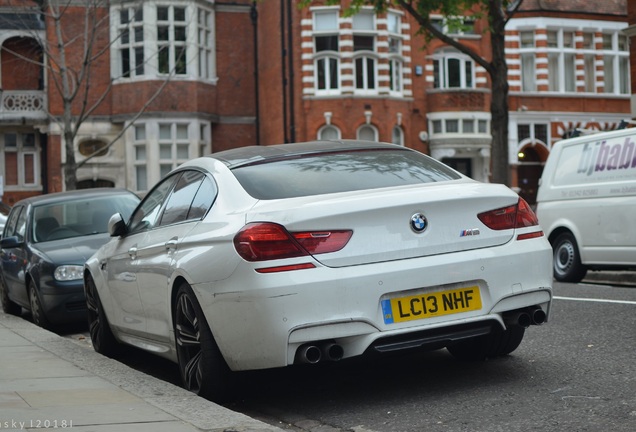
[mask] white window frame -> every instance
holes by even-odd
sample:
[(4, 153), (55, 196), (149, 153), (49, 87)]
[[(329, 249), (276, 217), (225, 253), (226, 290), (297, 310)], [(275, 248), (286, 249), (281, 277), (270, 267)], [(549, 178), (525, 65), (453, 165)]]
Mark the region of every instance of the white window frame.
[[(356, 136), (358, 140), (378, 141), (378, 136), (379, 136), (377, 128), (374, 125), (370, 124), (364, 124), (359, 127), (356, 131)], [(374, 138), (370, 139), (366, 137), (362, 137), (361, 135), (364, 131), (370, 131), (373, 133), (373, 137)]]
[[(576, 84), (576, 48), (574, 44), (575, 40), (574, 30), (567, 28), (548, 28), (548, 44), (550, 33), (554, 33), (556, 37), (556, 47), (547, 46), (548, 60), (548, 81), (549, 91), (563, 93), (572, 93), (577, 91)], [(571, 45), (567, 46), (565, 42), (567, 33), (571, 38)]]
[(401, 126), (399, 125), (395, 125), (392, 130), (392, 143), (401, 146), (405, 146), (404, 136), (404, 132)]
[[(317, 9), (313, 11), (312, 21), (313, 41), (314, 89), (316, 96), (335, 95), (339, 95), (341, 92), (340, 52), (339, 54), (340, 43), (339, 38), (340, 34), (339, 23), (339, 9), (328, 8), (326, 9)], [(338, 51), (329, 50), (317, 51), (316, 41), (316, 37), (328, 37), (335, 36), (338, 40)], [(319, 17), (327, 17), (333, 23), (325, 28), (320, 28)], [(319, 88), (320, 81), (318, 76), (322, 71), (324, 75), (325, 88)], [(332, 60), (335, 60), (336, 83), (332, 82)], [(325, 24), (329, 21), (323, 21)]]
[[(185, 161), (200, 156), (203, 140), (209, 139), (200, 135), (209, 133), (209, 123), (198, 119), (192, 119), (188, 121), (182, 119), (160, 118), (149, 118), (137, 122), (126, 131), (126, 148), (131, 157), (127, 159), (127, 170), (130, 183), (126, 187), (139, 193), (146, 192), (150, 187), (158, 182), (167, 171), (169, 165), (172, 170)], [(145, 170), (146, 176), (146, 189), (140, 188), (140, 181), (137, 177), (139, 172)], [(166, 158), (161, 158), (160, 145), (170, 145), (170, 156)], [(160, 125), (166, 125), (170, 127), (170, 137), (160, 137)], [(186, 126), (187, 136), (177, 136), (177, 126)], [(187, 154), (180, 156), (177, 150), (177, 146), (187, 144)], [(145, 159), (136, 159), (137, 148), (144, 150)], [(143, 130), (145, 135), (141, 136), (135, 133), (139, 130)]]
[[(118, 47), (115, 52), (119, 67), (117, 77), (132, 78), (145, 75), (146, 64), (145, 57), (145, 42), (146, 38), (143, 19), (144, 13), (144, 9), (142, 4), (134, 4), (136, 5), (123, 6), (117, 10), (117, 13), (112, 14), (116, 35), (116, 44)], [(122, 56), (122, 51), (126, 51), (128, 56), (128, 71), (124, 71), (124, 66)], [(125, 11), (129, 17), (127, 23), (122, 23), (121, 16)], [(137, 54), (141, 50), (142, 63), (138, 64), (139, 59)], [(142, 17), (142, 21), (137, 21), (137, 12), (141, 13)], [(137, 40), (137, 31), (141, 32), (141, 41)], [(128, 35), (127, 42), (124, 42), (124, 32)]]
[[(371, 95), (376, 95), (379, 93), (378, 64), (379, 57), (378, 52), (378, 41), (377, 18), (375, 14), (370, 9), (364, 8), (353, 17), (352, 24), (352, 35), (355, 40), (355, 36), (366, 37), (371, 37), (373, 40), (373, 48), (370, 50), (355, 50), (355, 45), (352, 59), (354, 76), (354, 94)], [(362, 27), (356, 28), (355, 23), (355, 17), (363, 15), (367, 16), (371, 18), (371, 28), (366, 28)]]
[(625, 50), (620, 50), (620, 40), (624, 40), (627, 48), (630, 40), (621, 32), (615, 31), (613, 32), (604, 32), (604, 35), (611, 37), (611, 45), (610, 49), (603, 48), (602, 55), (603, 59), (604, 89), (604, 94), (627, 95), (631, 94), (630, 78), (629, 49)]
[[(333, 125), (329, 124), (330, 125), (325, 125), (320, 128), (317, 133), (317, 139), (320, 140), (337, 140), (341, 139), (341, 132), (339, 128)], [(327, 131), (334, 131), (336, 132), (336, 136), (335, 138), (331, 138), (323, 136)]]
[[(2, 156), (2, 169), (4, 189), (13, 191), (20, 190), (30, 190), (39, 189), (41, 186), (40, 180), (41, 176), (40, 168), (40, 149), (39, 134), (34, 131), (28, 130), (6, 130), (2, 132), (1, 144)], [(17, 165), (17, 184), (10, 185), (6, 184), (7, 179), (5, 171), (6, 165), (6, 154), (15, 154)], [(26, 173), (27, 159), (31, 158), (31, 165), (33, 176), (33, 182), (27, 182)], [(16, 147), (6, 145), (5, 137), (10, 134), (16, 135)], [(32, 146), (25, 146), (24, 141), (24, 135), (33, 135), (34, 141)]]
[[(526, 92), (533, 92), (537, 90), (536, 69), (536, 36), (534, 30), (521, 30), (519, 33), (519, 44), (521, 79), (521, 91)], [(532, 42), (526, 45), (524, 42), (524, 35), (532, 35)]]
[(216, 75), (214, 58), (215, 56), (214, 17), (214, 12), (210, 9), (197, 6), (196, 10), (197, 18), (197, 35), (196, 44), (198, 52), (198, 62), (197, 69), (198, 77), (205, 80), (213, 80)]
[[(476, 85), (476, 79), (475, 62), (469, 56), (454, 50), (443, 49), (434, 54), (433, 60), (437, 69), (437, 86), (434, 88), (447, 90), (450, 89), (474, 89)], [(450, 69), (449, 64), (450, 59), (459, 61), (459, 86), (449, 86), (449, 73)], [(470, 76), (466, 72), (466, 66), (470, 64)]]
[[(124, 27), (120, 22), (120, 12), (124, 9), (134, 9), (130, 3), (122, 4), (113, 4), (110, 9), (112, 53), (111, 57), (111, 77), (117, 82), (127, 82), (135, 80), (150, 80), (159, 78), (164, 79), (170, 75), (173, 80), (196, 79), (216, 83), (218, 79), (216, 65), (215, 10), (205, 7), (195, 0), (186, 0), (172, 3), (163, 1), (141, 1), (133, 4), (143, 10), (143, 42), (134, 45), (143, 48), (143, 75), (133, 70), (136, 64), (131, 63), (131, 72), (130, 77), (122, 77), (123, 68), (120, 50), (124, 48), (131, 49), (127, 44), (122, 45), (120, 34)], [(177, 21), (178, 26), (185, 27), (185, 41), (175, 40), (174, 7), (185, 8), (185, 21)], [(176, 54), (182, 46), (185, 50), (185, 74), (174, 74)], [(168, 73), (159, 73), (159, 52), (161, 48), (166, 49), (168, 57)], [(168, 41), (159, 41), (158, 25), (168, 25)], [(167, 21), (158, 21), (158, 7), (169, 7), (169, 16)], [(205, 15), (202, 22), (198, 20), (201, 15)]]

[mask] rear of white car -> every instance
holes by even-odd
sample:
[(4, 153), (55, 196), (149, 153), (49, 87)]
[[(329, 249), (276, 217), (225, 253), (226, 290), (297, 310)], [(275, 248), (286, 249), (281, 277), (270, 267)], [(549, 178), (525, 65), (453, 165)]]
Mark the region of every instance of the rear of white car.
[[(480, 220), (479, 214), (507, 220), (504, 209), (517, 212), (519, 197), (503, 187), (463, 181), (442, 186), (404, 188), (388, 191), (346, 194), (317, 202), (309, 198), (289, 199), (282, 208), (280, 203), (260, 202), (248, 213), (245, 227), (234, 241), (243, 257), (230, 278), (194, 287), (218, 343), (230, 368), (237, 370), (284, 366), (300, 361), (315, 362), (359, 355), (370, 349), (381, 351), (422, 346), (442, 347), (518, 323), (532, 324), (532, 314), (539, 309), (537, 324), (547, 319), (551, 297), (551, 249), (537, 225), (494, 229)], [(340, 250), (277, 259), (253, 251), (261, 249), (271, 253), (274, 242), (279, 249), (303, 244), (293, 237), (297, 233), (316, 238), (343, 237), (343, 231), (352, 235)], [(426, 218), (427, 228), (420, 234), (412, 228), (411, 220), (416, 213)]]
[(395, 145), (347, 141), (242, 148), (188, 161), (150, 190), (127, 224), (116, 216), (109, 223), (113, 240), (88, 261), (85, 281), (93, 346), (100, 352), (110, 354), (121, 341), (172, 359), (179, 364), (185, 387), (203, 396), (221, 400), (229, 387), (228, 372), (339, 360), (366, 354), (405, 350), (447, 348), (456, 358), (479, 359), (510, 354), (520, 345), (527, 327), (548, 320), (552, 295), (551, 248), (528, 204), (506, 186), (477, 183), (423, 154)]
[[(194, 287), (218, 344), (229, 366), (235, 370), (276, 367), (301, 362), (317, 362), (357, 356), (367, 351), (385, 351), (422, 346), (432, 348), (449, 346), (518, 325), (540, 324), (548, 319), (551, 297), (551, 249), (527, 204), (509, 189), (501, 185), (479, 183), (457, 175), (455, 179), (393, 187), (304, 196), (301, 185), (294, 185), (290, 193), (298, 196), (258, 200), (245, 214), (245, 225), (234, 238), (234, 247), (240, 258), (230, 277)], [(258, 187), (270, 194), (263, 179)]]

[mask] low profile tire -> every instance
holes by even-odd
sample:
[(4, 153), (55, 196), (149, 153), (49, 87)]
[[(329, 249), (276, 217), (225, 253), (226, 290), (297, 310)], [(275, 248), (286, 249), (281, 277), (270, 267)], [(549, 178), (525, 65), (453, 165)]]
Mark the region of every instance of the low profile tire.
[(44, 311), (34, 282), (30, 281), (28, 286), (29, 294), (29, 299), (32, 319), (35, 324), (43, 328), (48, 329), (52, 326), (46, 315)]
[(581, 264), (580, 256), (577, 241), (571, 233), (563, 233), (557, 237), (553, 243), (553, 275), (556, 280), (562, 282), (569, 282), (576, 283), (581, 281), (587, 272), (587, 268)]
[(516, 350), (522, 341), (525, 333), (525, 328), (517, 326), (512, 326), (504, 330), (498, 329), (489, 334), (472, 338), (447, 347), (448, 351), (457, 359), (467, 361), (480, 361), (489, 358), (499, 357), (507, 355)]
[(224, 401), (230, 398), (229, 392), (231, 387), (230, 378), (231, 372), (224, 359), (216, 343), (200, 306), (192, 289), (187, 283), (183, 283), (178, 290), (176, 299), (174, 323), (178, 363), (184, 387), (200, 396), (216, 402)]
[(96, 288), (95, 283), (92, 277), (88, 275), (85, 281), (85, 293), (87, 305), (87, 313), (89, 332), (93, 348), (97, 352), (109, 357), (114, 357), (119, 353), (121, 346), (117, 341), (113, 334), (106, 316)]
[(5, 286), (3, 282), (0, 282), (0, 301), (2, 305), (2, 309), (5, 313), (18, 316), (20, 315), (22, 310), (21, 306), (15, 303), (9, 299), (8, 293)]

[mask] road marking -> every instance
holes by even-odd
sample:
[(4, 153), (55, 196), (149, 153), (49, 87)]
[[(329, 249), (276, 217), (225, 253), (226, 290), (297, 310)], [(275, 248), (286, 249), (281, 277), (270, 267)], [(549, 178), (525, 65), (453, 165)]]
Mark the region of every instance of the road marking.
[(627, 304), (631, 304), (636, 305), (636, 301), (618, 300), (603, 299), (587, 298), (578, 298), (566, 297), (554, 296), (553, 299), (562, 300), (580, 301), (595, 302), (606, 303)]

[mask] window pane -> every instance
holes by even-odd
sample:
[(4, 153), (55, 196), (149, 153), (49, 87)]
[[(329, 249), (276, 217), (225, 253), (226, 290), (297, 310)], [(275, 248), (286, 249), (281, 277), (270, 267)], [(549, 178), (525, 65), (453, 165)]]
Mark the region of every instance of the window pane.
[(5, 147), (13, 147), (17, 148), (17, 134), (13, 133), (6, 133), (4, 136), (4, 143)]
[(548, 31), (547, 34), (547, 46), (550, 48), (554, 48), (558, 47), (558, 33), (555, 31)]
[(159, 153), (159, 158), (162, 159), (172, 159), (172, 145), (170, 144), (160, 144), (159, 147), (160, 152)]
[(136, 173), (136, 190), (143, 191), (148, 189), (147, 184), (147, 170), (145, 165), (141, 165), (143, 166), (137, 166), (135, 167)]
[(372, 127), (368, 126), (362, 126), (358, 131), (358, 139), (362, 140), (366, 140), (373, 141), (376, 139), (376, 135), (375, 131)]
[(375, 40), (374, 36), (354, 36), (354, 51), (359, 51), (363, 50), (372, 51), (374, 50), (374, 40)]
[(146, 161), (147, 156), (146, 155), (146, 147), (147, 146), (144, 145), (140, 146), (135, 146), (135, 160), (138, 161)]
[(188, 159), (189, 159), (189, 144), (178, 144), (177, 147), (177, 159), (183, 160)]
[(478, 132), (481, 133), (486, 133), (488, 132), (487, 128), (488, 124), (486, 120), (479, 120), (478, 123)]
[(392, 13), (387, 14), (387, 19), (388, 31), (391, 33), (400, 33), (400, 15)]
[(474, 121), (472, 120), (464, 119), (462, 122), (462, 132), (465, 133), (474, 133)]
[(315, 36), (315, 52), (328, 51), (338, 51), (339, 48), (338, 43), (338, 35), (331, 35), (327, 36)]
[(207, 178), (204, 178), (202, 183), (198, 190), (192, 203), (187, 218), (189, 220), (202, 218), (212, 205), (216, 197), (217, 192), (215, 184)]
[(433, 122), (432, 120), (433, 132), (434, 133), (442, 133), (442, 124), (441, 120), (434, 120)]
[(135, 140), (141, 141), (146, 139), (146, 134), (145, 125), (140, 125), (142, 126), (136, 126), (134, 127), (135, 133)]
[(167, 124), (161, 124), (159, 127), (159, 138), (163, 140), (171, 140), (172, 138), (171, 129), (171, 125)]
[(453, 88), (460, 87), (461, 83), (460, 60), (458, 59), (447, 59), (447, 67), (448, 87)]
[(18, 161), (16, 152), (5, 152), (4, 158), (5, 160), (5, 167), (4, 172), (6, 185), (18, 185)]
[(543, 143), (547, 143), (548, 139), (547, 136), (548, 132), (548, 128), (546, 124), (536, 124), (535, 127), (535, 136), (534, 138), (543, 142)]
[(187, 141), (188, 137), (188, 125), (183, 124), (179, 124), (177, 125), (176, 126), (176, 138), (181, 140), (186, 139)]
[(595, 49), (594, 38), (594, 34), (592, 33), (584, 33), (583, 38), (583, 48), (586, 49)]
[(375, 63), (373, 59), (369, 58), (367, 58), (367, 88), (370, 89), (375, 89)]
[(25, 171), (24, 176), (24, 180), (25, 184), (35, 184), (35, 158), (33, 154), (29, 153), (24, 155), (23, 162), (24, 160), (24, 169)]
[(353, 16), (352, 25), (354, 30), (375, 30), (374, 23), (374, 15), (370, 13), (365, 13), (361, 12)]
[(518, 137), (519, 141), (521, 141), (525, 139), (530, 138), (530, 126), (528, 125), (518, 125)]
[(163, 21), (167, 21), (169, 18), (168, 7), (163, 6), (159, 6), (158, 8), (157, 6), (157, 19)]
[(26, 133), (22, 135), (22, 141), (23, 147), (30, 148), (34, 148), (35, 146), (35, 134), (30, 133)]
[(458, 133), (459, 131), (459, 121), (457, 120), (446, 120), (446, 132), (449, 133)]
[(337, 89), (339, 86), (339, 78), (338, 63), (337, 59), (331, 58), (329, 60), (329, 77), (330, 89)]
[(174, 10), (174, 20), (182, 22), (185, 21), (185, 8), (181, 7), (175, 7)]
[(331, 126), (328, 126), (321, 129), (320, 134), (318, 138), (321, 140), (337, 140), (339, 137), (338, 131), (335, 127)]
[(186, 221), (191, 204), (203, 178), (203, 174), (196, 172), (192, 172), (188, 171), (183, 173), (172, 192), (168, 198), (165, 209), (161, 218), (160, 225), (166, 225)]
[(338, 29), (338, 11), (330, 11), (328, 12), (316, 12), (314, 15), (314, 30), (317, 31), (334, 30)]

